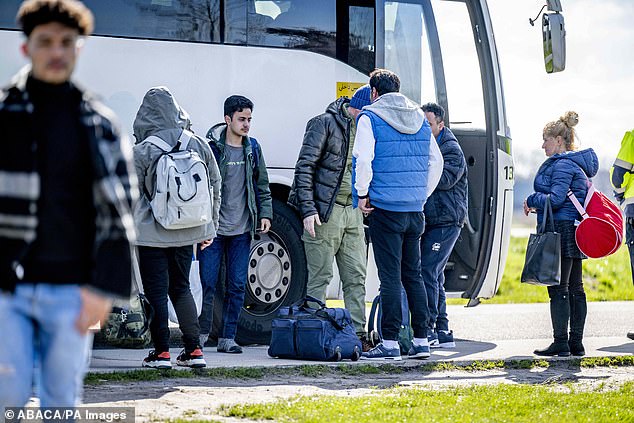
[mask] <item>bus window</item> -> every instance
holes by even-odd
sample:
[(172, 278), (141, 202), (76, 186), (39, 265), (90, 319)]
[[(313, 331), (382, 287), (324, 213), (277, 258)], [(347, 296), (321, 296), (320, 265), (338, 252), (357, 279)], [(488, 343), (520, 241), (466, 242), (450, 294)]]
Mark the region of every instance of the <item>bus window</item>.
[(478, 128), (485, 128), (484, 104), (482, 80), (473, 31), (468, 30), (472, 26), (466, 3), (457, 1), (438, 1), (433, 3), (444, 65), (451, 124), (452, 129), (461, 127)]
[(23, 0), (2, 0), (0, 3), (0, 28), (5, 29), (18, 29), (15, 17), (18, 9)]
[(332, 57), (336, 57), (336, 0), (323, 0), (319, 1), (307, 0), (287, 0), (275, 1), (249, 0), (248, 24), (247, 32), (249, 45), (276, 47), (282, 47), (306, 50), (326, 55)]
[(349, 11), (349, 29), (347, 59), (347, 63), (351, 66), (365, 74), (369, 74), (375, 68), (375, 49), (374, 26), (374, 8), (357, 6), (350, 6)]
[(124, 37), (187, 41), (212, 42), (220, 42), (219, 12), (220, 14), (219, 0), (83, 0), (84, 4), (98, 17), (95, 22), (95, 34)]
[(234, 44), (243, 45), (247, 44), (247, 11), (244, 0), (224, 0), (224, 39), (221, 41), (226, 44)]
[(401, 81), (401, 92), (412, 100), (420, 104), (436, 100), (436, 92), (430, 52), (426, 29), (423, 18), (423, 7), (419, 4), (395, 1), (385, 2), (385, 68), (389, 69), (398, 74)]

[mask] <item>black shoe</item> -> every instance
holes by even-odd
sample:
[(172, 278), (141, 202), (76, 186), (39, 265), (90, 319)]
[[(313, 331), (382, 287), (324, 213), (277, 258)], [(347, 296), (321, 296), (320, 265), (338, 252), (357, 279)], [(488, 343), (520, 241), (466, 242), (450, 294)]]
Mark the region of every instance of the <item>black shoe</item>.
[(629, 332), (627, 333), (627, 337), (632, 340), (634, 340), (634, 331)]
[(585, 349), (581, 341), (569, 341), (569, 347), (571, 355), (576, 356), (584, 356), (585, 354)]
[(570, 348), (567, 342), (563, 343), (553, 343), (548, 347), (544, 349), (539, 349), (534, 351), (534, 355), (545, 356), (552, 356), (567, 357), (571, 355)]
[(142, 367), (146, 367), (160, 369), (171, 369), (172, 367), (170, 354), (168, 351), (164, 352), (156, 352), (155, 350), (151, 350), (146, 358), (143, 359), (142, 363)]
[(180, 366), (194, 368), (201, 368), (206, 367), (206, 363), (204, 359), (202, 351), (200, 348), (196, 348), (193, 352), (188, 353), (183, 349), (177, 358), (177, 364)]

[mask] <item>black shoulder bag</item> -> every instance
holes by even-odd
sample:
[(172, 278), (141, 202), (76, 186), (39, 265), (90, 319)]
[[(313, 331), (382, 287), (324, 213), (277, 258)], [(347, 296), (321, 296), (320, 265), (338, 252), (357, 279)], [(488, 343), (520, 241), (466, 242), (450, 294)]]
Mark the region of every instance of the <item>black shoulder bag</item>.
[[(525, 261), (521, 277), (521, 282), (535, 285), (546, 286), (556, 286), (560, 284), (561, 270), (561, 235), (554, 230), (554, 219), (549, 196), (547, 196), (545, 204), (543, 220), (536, 234), (531, 234), (527, 245)], [(547, 231), (547, 223), (550, 222), (551, 231)]]

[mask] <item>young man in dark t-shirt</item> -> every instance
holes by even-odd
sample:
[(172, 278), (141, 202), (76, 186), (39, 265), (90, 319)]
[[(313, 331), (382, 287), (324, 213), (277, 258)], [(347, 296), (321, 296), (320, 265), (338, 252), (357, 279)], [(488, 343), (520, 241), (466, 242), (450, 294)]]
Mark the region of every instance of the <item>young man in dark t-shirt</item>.
[(267, 233), (271, 227), (272, 211), (272, 201), (265, 161), (259, 145), (255, 139), (248, 136), (254, 104), (244, 96), (233, 95), (227, 98), (224, 104), (225, 123), (216, 125), (208, 131), (207, 136), (219, 166), (222, 179), (220, 218), (216, 237), (212, 240), (201, 244), (199, 253), (201, 280), (204, 291), (203, 306), (199, 320), (202, 346), (207, 341), (212, 321), (212, 308), (221, 262), (225, 256), (227, 273), (223, 312), (223, 323), (217, 346), (218, 352), (233, 353), (241, 353), (242, 349), (235, 341), (238, 319), (244, 300), (251, 241), (256, 232)]

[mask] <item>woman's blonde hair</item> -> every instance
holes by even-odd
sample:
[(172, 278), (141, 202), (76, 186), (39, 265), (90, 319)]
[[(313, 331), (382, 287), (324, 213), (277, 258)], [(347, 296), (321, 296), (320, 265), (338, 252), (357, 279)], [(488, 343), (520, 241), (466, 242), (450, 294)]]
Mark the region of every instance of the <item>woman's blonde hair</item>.
[(547, 123), (544, 128), (543, 131), (544, 136), (549, 136), (554, 137), (561, 136), (564, 141), (566, 151), (576, 150), (577, 147), (575, 143), (577, 136), (574, 127), (579, 123), (579, 115), (573, 111), (568, 111), (561, 117), (558, 120)]

